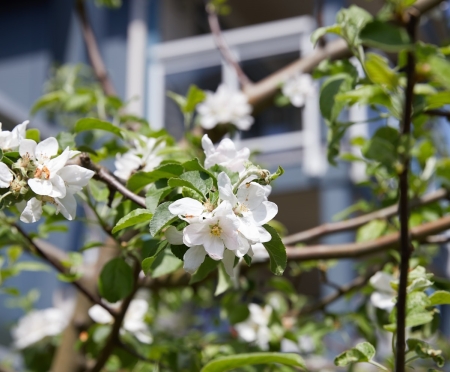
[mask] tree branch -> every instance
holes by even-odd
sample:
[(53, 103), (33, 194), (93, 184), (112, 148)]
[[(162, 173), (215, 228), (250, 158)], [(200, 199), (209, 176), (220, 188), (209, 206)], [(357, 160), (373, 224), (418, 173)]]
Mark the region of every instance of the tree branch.
[(434, 116), (445, 117), (446, 119), (450, 121), (450, 112), (446, 111), (438, 110), (427, 110), (423, 113), (427, 115)]
[[(389, 207), (344, 221), (324, 224), (305, 231), (294, 234), (283, 238), (284, 244), (292, 244), (302, 242), (306, 242), (329, 234), (351, 230), (359, 227), (375, 219), (384, 219), (395, 216), (398, 210), (398, 205), (396, 204)], [(429, 194), (413, 200), (409, 203), (411, 208), (427, 205), (447, 197), (449, 194), (447, 190), (443, 189), (439, 189)]]
[[(408, 177), (410, 166), (410, 161), (409, 148), (407, 148), (402, 162), (403, 169), (399, 177), (399, 211), (400, 233), (400, 250), (401, 254), (399, 287), (396, 307), (397, 311), (397, 328), (396, 347), (395, 364), (397, 372), (405, 372), (406, 320), (407, 285), (409, 268), (409, 261), (412, 249), (409, 233), (409, 207), (408, 196), (409, 186)], [(411, 130), (411, 120), (413, 109), (414, 90), (415, 80), (415, 51), (408, 51), (406, 71), (407, 84), (405, 92), (405, 104), (403, 114), (401, 133), (404, 138), (409, 142)], [(419, 18), (419, 15), (411, 11), (408, 15), (406, 28), (412, 42), (416, 43), (416, 30)]]
[[(255, 106), (259, 103), (267, 100), (273, 97), (279, 89), (280, 84), (294, 75), (298, 73), (310, 73), (321, 62), (326, 59), (332, 60), (346, 58), (352, 55), (346, 43), (343, 39), (339, 39), (329, 43), (323, 48), (316, 49), (313, 53), (296, 61), (272, 74), (260, 81), (251, 85), (244, 86), (244, 92), (247, 96), (249, 103)], [(435, 7), (445, 0), (419, 0), (413, 5), (419, 14), (423, 14)]]
[(84, 153), (80, 155), (80, 164), (84, 167), (95, 172), (96, 174), (94, 178), (104, 183), (114, 190), (118, 192), (128, 199), (132, 201), (141, 207), (146, 208), (145, 202), (144, 198), (134, 193), (129, 190), (117, 179), (105, 168), (99, 165), (93, 163), (90, 158), (87, 154)]
[(208, 21), (216, 46), (225, 62), (231, 67), (235, 70), (240, 83), (242, 87), (251, 86), (253, 83), (248, 77), (242, 69), (223, 37), (219, 21), (214, 5), (207, 3), (205, 7), (206, 11), (208, 15)]
[(90, 24), (84, 0), (76, 0), (75, 8), (80, 21), (81, 28), (87, 51), (90, 62), (94, 72), (102, 87), (105, 94), (109, 96), (117, 96), (117, 93), (109, 76), (100, 52), (94, 32)]
[[(49, 252), (44, 248), (40, 247), (37, 243), (33, 241), (27, 233), (17, 224), (13, 224), (12, 227), (16, 229), (19, 234), (21, 235), (28, 245), (31, 251), (39, 256), (47, 262), (54, 268), (59, 272), (65, 275), (68, 274), (66, 269), (59, 259), (55, 257)], [(71, 283), (93, 303), (101, 306), (111, 314), (111, 315), (116, 316), (116, 312), (103, 303), (96, 295), (90, 292), (82, 282), (81, 280), (76, 280)]]

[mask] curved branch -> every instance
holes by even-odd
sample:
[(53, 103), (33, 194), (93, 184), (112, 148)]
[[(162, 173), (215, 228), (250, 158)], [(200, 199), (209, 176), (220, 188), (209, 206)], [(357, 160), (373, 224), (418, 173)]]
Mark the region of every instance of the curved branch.
[(94, 72), (102, 87), (105, 94), (109, 96), (117, 96), (117, 93), (109, 76), (99, 49), (95, 35), (90, 24), (84, 0), (76, 0), (76, 4), (75, 6), (80, 22), (81, 28), (87, 51), (90, 62)]
[[(302, 242), (306, 242), (330, 234), (355, 229), (375, 219), (384, 219), (395, 216), (398, 210), (398, 204), (386, 208), (344, 221), (324, 224), (305, 231), (294, 234), (283, 238), (284, 244), (292, 244)], [(448, 197), (449, 195), (448, 191), (444, 189), (439, 189), (429, 194), (421, 197), (410, 202), (410, 207), (413, 208), (426, 205)]]
[(144, 198), (132, 192), (128, 189), (117, 179), (105, 168), (92, 162), (90, 158), (87, 154), (84, 153), (80, 155), (80, 164), (84, 167), (95, 172), (96, 174), (94, 178), (104, 183), (109, 187), (123, 195), (126, 198), (132, 201), (141, 207), (146, 208), (145, 202)]
[(221, 54), (226, 63), (230, 66), (235, 70), (240, 83), (242, 87), (251, 86), (253, 83), (248, 77), (242, 69), (223, 37), (218, 17), (213, 5), (209, 4), (206, 4), (206, 11), (208, 15), (208, 22), (217, 48)]

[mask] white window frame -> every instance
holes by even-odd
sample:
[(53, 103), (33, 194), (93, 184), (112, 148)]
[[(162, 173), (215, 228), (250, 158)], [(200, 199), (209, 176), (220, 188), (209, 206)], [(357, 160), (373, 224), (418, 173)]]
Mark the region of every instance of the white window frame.
[[(220, 54), (215, 45), (212, 35), (208, 34), (161, 43), (150, 47), (148, 53), (147, 115), (153, 129), (160, 129), (164, 127), (165, 82), (165, 75), (222, 65), (222, 81), (228, 85), (238, 87), (238, 81), (235, 72), (223, 63)], [(309, 16), (301, 16), (293, 18), (230, 30), (223, 32), (223, 36), (238, 60), (242, 61), (273, 56), (291, 52), (306, 55), (313, 51), (309, 36), (315, 29), (315, 20)], [(321, 137), (321, 122), (318, 102), (319, 96), (317, 92), (308, 99), (303, 112), (303, 129), (299, 131), (253, 138), (239, 141), (238, 147), (248, 147), (252, 150), (258, 150), (263, 153), (265, 159), (270, 163), (270, 153), (288, 152), (292, 154), (284, 161), (291, 165), (296, 166), (301, 165), (304, 173), (309, 176), (317, 177), (322, 175), (327, 167)]]

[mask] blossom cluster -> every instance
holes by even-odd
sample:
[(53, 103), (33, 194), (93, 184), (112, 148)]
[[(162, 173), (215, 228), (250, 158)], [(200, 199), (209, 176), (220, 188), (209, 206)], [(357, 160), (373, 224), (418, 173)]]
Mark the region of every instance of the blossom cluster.
[(246, 95), (239, 91), (234, 90), (224, 85), (220, 85), (215, 93), (211, 92), (206, 92), (206, 99), (202, 103), (198, 105), (197, 109), (200, 119), (200, 125), (205, 129), (211, 129), (220, 124), (233, 124), (240, 130), (249, 130), (254, 121), (253, 117), (251, 115), (252, 107), (248, 102)]
[[(203, 202), (190, 197), (185, 197), (175, 201), (169, 207), (169, 211), (187, 224), (180, 232), (175, 226), (171, 226), (164, 232), (169, 243), (175, 245), (185, 245), (189, 248), (184, 255), (184, 269), (191, 273), (195, 272), (204, 261), (207, 255), (214, 260), (222, 260), (227, 273), (232, 277), (236, 258), (240, 259), (246, 255), (252, 257), (254, 249), (264, 249), (262, 244), (271, 240), (272, 236), (264, 227), (278, 213), (278, 206), (274, 203), (267, 200), (271, 190), (270, 185), (263, 185), (255, 181), (269, 177), (269, 172), (255, 167), (249, 160), (250, 151), (246, 148), (238, 151), (231, 139), (223, 139), (216, 149), (207, 135), (202, 138), (202, 145), (206, 155), (205, 168), (209, 168), (215, 165), (220, 166), (224, 171), (220, 172), (217, 177), (218, 189), (218, 200), (209, 199)], [(236, 183), (231, 181), (230, 175), (238, 175)]]
[(315, 89), (314, 82), (310, 74), (298, 74), (293, 77), (285, 82), (282, 88), (282, 92), (284, 96), (288, 98), (293, 106), (297, 107), (301, 107), (305, 105), (308, 98), (314, 93)]
[(93, 172), (77, 165), (68, 164), (69, 160), (80, 153), (76, 151), (71, 151), (68, 146), (59, 156), (59, 146), (56, 138), (50, 137), (37, 144), (34, 140), (25, 138), (28, 121), (17, 126), (11, 131), (0, 131), (0, 145), (3, 155), (3, 162), (0, 162), (0, 187), (2, 206), (9, 206), (15, 203), (22, 212), (19, 220), (27, 223), (36, 222), (41, 218), (43, 204), (49, 203), (55, 206), (57, 211), (69, 220), (74, 219), (76, 214), (76, 201), (74, 195), (84, 187), (93, 176)]

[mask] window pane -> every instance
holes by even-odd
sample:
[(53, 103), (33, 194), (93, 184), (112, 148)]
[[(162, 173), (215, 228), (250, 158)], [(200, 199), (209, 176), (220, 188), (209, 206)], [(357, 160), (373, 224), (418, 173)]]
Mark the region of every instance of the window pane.
[[(302, 128), (302, 121), (301, 110), (290, 105), (283, 107), (270, 106), (259, 111), (254, 113), (255, 121), (250, 130), (242, 133), (242, 138), (250, 138), (301, 130)], [(290, 53), (244, 61), (242, 63), (243, 70), (251, 80), (256, 82), (266, 77), (272, 73), (280, 69), (299, 58), (299, 52), (292, 52)]]

